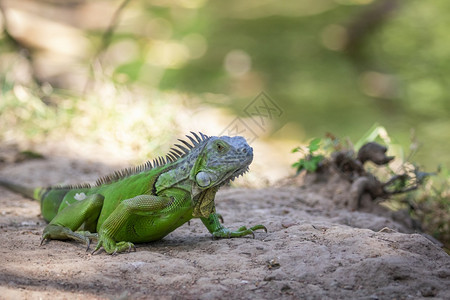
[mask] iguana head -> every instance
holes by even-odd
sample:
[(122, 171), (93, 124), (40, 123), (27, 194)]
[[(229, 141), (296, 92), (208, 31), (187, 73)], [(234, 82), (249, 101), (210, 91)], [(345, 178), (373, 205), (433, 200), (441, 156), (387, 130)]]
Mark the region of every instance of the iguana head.
[(216, 137), (214, 136), (205, 139), (191, 172), (190, 177), (194, 185), (193, 189), (195, 194), (209, 188), (221, 186), (246, 172), (253, 159), (253, 149), (249, 146), (244, 138), (240, 136), (231, 137), (227, 136)]

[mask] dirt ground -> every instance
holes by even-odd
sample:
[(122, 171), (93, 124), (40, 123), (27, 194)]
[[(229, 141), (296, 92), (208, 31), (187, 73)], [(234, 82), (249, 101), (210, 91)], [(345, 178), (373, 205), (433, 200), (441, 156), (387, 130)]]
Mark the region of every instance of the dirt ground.
[[(40, 237), (45, 224), (39, 213), (39, 204), (0, 187), (0, 299), (278, 299), (418, 299), (423, 298), (450, 299), (450, 258), (439, 245), (420, 233), (415, 233), (414, 223), (405, 216), (391, 213), (377, 205), (361, 211), (350, 211), (345, 205), (349, 189), (348, 184), (335, 178), (320, 182), (296, 178), (270, 188), (256, 189), (231, 187), (220, 190), (216, 199), (217, 211), (223, 215), (225, 224), (229, 228), (260, 224), (267, 226), (268, 233), (257, 231), (254, 237), (213, 240), (199, 220), (184, 225), (159, 242), (136, 245), (138, 251), (114, 256), (103, 253), (92, 255), (85, 251), (85, 246), (75, 242), (52, 241), (39, 247)], [(102, 162), (94, 156), (90, 159), (75, 157), (57, 149), (44, 151), (46, 158), (13, 162), (14, 150), (3, 148), (3, 161), (0, 165), (0, 175), (30, 186), (91, 181), (119, 166)]]

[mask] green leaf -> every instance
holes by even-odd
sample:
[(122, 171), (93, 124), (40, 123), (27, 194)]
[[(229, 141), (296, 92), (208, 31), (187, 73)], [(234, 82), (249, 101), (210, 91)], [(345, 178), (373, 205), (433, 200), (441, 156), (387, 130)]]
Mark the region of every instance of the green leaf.
[(317, 164), (313, 161), (309, 160), (305, 162), (305, 169), (309, 172), (314, 172), (317, 168)]
[(354, 144), (354, 148), (358, 150), (365, 144), (369, 142), (375, 141), (377, 137), (381, 138), (386, 144), (390, 144), (391, 140), (385, 128), (377, 123), (375, 123), (358, 141)]
[(319, 149), (321, 140), (320, 138), (315, 138), (317, 139), (314, 139), (310, 142), (308, 147), (310, 152), (313, 152)]

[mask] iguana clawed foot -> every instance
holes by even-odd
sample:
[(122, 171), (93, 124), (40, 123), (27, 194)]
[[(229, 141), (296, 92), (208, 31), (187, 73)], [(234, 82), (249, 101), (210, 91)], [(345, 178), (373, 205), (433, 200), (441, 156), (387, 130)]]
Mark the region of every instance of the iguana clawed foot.
[(90, 254), (94, 254), (103, 247), (103, 248), (108, 254), (115, 255), (122, 252), (127, 252), (136, 251), (136, 248), (134, 244), (130, 242), (123, 241), (119, 242), (116, 243), (113, 239), (104, 235), (102, 235), (99, 239), (96, 247), (92, 253)]
[(90, 238), (97, 238), (97, 233), (91, 233), (88, 231), (77, 231), (75, 232), (70, 229), (69, 228), (54, 224), (49, 224), (44, 230), (40, 243), (41, 247), (45, 241), (54, 239), (63, 240), (72, 239), (87, 244), (86, 252), (89, 248), (90, 244)]
[(54, 239), (62, 240), (71, 239), (87, 244), (86, 251), (88, 251), (91, 243), (91, 238), (95, 239), (99, 238), (97, 233), (92, 233), (88, 231), (79, 231), (73, 232), (71, 229), (57, 225), (53, 224), (49, 224), (44, 230), (42, 237), (41, 236), (40, 247), (45, 243), (43, 242)]
[(245, 226), (240, 227), (237, 231), (233, 231), (227, 228), (223, 227), (220, 229), (212, 233), (214, 239), (215, 238), (225, 238), (240, 237), (245, 236), (251, 234), (255, 239), (255, 235), (253, 231), (261, 229), (267, 232), (267, 228), (263, 225), (257, 225), (252, 227), (248, 228)]

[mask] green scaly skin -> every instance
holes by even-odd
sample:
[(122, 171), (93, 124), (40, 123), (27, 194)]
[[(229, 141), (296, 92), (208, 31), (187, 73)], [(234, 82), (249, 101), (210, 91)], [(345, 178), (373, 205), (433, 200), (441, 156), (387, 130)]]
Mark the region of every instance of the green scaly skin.
[(253, 158), (253, 151), (243, 137), (209, 137), (201, 133), (186, 137), (191, 141), (178, 140), (184, 145), (175, 145), (166, 157), (157, 159), (138, 167), (119, 171), (98, 180), (96, 186), (82, 185), (31, 189), (0, 179), (0, 185), (40, 201), (42, 215), (49, 223), (44, 230), (42, 237), (41, 244), (46, 240), (62, 240), (71, 239), (86, 243), (88, 248), (92, 238), (98, 240), (94, 253), (103, 247), (108, 254), (114, 254), (135, 249), (134, 243), (148, 242), (161, 239), (168, 234), (193, 218), (200, 218), (213, 237), (218, 238), (240, 237), (248, 235), (254, 235), (254, 231), (260, 229), (267, 231), (266, 226), (258, 225), (248, 228), (244, 226), (235, 231), (226, 228), (219, 222), (220, 216), (216, 213), (214, 200), (216, 193), (221, 186), (246, 172)]

